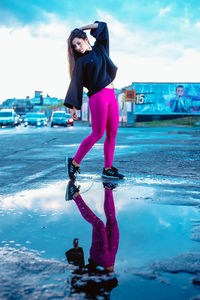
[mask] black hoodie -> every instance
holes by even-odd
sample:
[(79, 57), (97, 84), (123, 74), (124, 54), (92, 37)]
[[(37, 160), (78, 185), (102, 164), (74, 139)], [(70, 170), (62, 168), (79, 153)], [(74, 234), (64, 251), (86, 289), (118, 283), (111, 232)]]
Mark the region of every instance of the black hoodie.
[(86, 87), (88, 90), (87, 96), (90, 97), (104, 88), (114, 80), (117, 71), (117, 67), (113, 63), (109, 57), (109, 36), (108, 32), (107, 23), (97, 21), (94, 23), (98, 23), (98, 27), (90, 31), (91, 35), (96, 38), (95, 43), (91, 51), (87, 51), (83, 54), (78, 53), (75, 57), (75, 66), (72, 74), (72, 78), (65, 98), (64, 105), (67, 107), (72, 108), (74, 105), (77, 109), (81, 109), (82, 103), (83, 91), (83, 87)]

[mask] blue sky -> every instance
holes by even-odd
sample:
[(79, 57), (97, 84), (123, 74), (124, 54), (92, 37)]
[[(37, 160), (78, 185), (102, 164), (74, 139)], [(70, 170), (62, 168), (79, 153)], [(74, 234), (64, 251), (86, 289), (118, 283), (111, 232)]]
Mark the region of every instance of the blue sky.
[[(0, 54), (0, 79), (3, 83), (0, 93), (0, 102), (7, 98), (33, 96), (34, 90), (40, 90), (53, 96), (64, 97), (69, 83), (66, 54), (66, 39), (69, 33), (73, 28), (99, 20), (107, 22), (110, 34), (111, 58), (118, 67), (118, 74), (114, 85), (119, 88), (129, 84), (133, 81), (183, 81), (196, 82), (200, 81), (199, 77), (200, 61), (200, 0), (184, 1), (177, 0), (173, 1), (159, 0), (155, 1), (135, 0), (83, 0), (70, 1), (62, 0), (34, 0), (25, 1), (19, 0), (0, 0), (0, 37), (1, 41)], [(92, 44), (94, 39), (89, 36)]]

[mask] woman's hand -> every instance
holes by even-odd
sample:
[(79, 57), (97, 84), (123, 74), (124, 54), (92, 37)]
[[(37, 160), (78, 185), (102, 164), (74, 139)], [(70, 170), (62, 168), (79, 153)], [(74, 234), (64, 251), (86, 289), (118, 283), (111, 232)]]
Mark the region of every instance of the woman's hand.
[(71, 114), (74, 121), (78, 120), (78, 116), (76, 107), (73, 106), (72, 111), (71, 109)]

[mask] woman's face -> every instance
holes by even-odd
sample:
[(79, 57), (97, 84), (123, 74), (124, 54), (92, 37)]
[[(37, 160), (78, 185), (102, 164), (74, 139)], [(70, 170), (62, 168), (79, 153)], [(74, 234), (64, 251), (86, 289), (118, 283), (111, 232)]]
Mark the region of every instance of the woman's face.
[(80, 53), (85, 53), (86, 50), (89, 50), (89, 45), (87, 37), (86, 39), (84, 39), (76, 37), (72, 40), (72, 45), (75, 50)]

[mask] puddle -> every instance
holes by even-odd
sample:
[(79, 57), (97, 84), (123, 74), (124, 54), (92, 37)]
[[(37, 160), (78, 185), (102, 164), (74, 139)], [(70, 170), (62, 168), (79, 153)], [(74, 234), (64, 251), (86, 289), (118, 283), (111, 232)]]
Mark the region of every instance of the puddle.
[(200, 281), (200, 254), (199, 250), (200, 233), (199, 188), (189, 179), (177, 179), (152, 176), (143, 177), (139, 176), (134, 179), (118, 182), (116, 187), (112, 185), (108, 187), (108, 181), (103, 184), (99, 176), (86, 174), (79, 177), (80, 195), (74, 200), (66, 201), (66, 195), (67, 181), (59, 181), (36, 190), (29, 190), (0, 198), (0, 299), (58, 299), (87, 299), (123, 299), (191, 299), (200, 294), (198, 282)]

